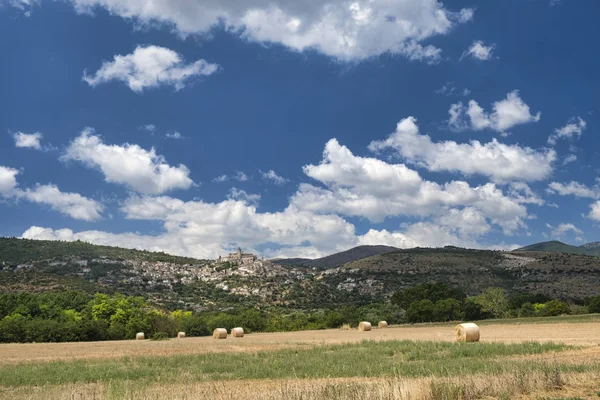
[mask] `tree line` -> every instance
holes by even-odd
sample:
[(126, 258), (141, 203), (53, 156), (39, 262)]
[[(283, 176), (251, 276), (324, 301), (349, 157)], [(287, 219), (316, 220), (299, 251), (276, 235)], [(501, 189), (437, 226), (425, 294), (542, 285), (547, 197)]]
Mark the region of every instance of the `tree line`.
[(542, 316), (592, 312), (600, 312), (600, 296), (586, 300), (582, 305), (570, 304), (538, 294), (524, 294), (508, 296), (503, 289), (491, 288), (477, 296), (468, 297), (462, 290), (450, 287), (442, 283), (420, 285), (395, 293), (388, 302), (375, 303), (361, 306), (345, 306), (334, 309), (298, 310), (274, 307), (263, 309), (252, 307), (233, 308), (227, 311), (207, 311), (197, 312), (177, 310), (170, 312), (154, 307), (142, 297), (101, 294), (92, 295), (79, 291), (71, 291), (56, 293), (0, 293), (0, 342), (66, 342), (134, 339), (137, 332), (143, 332), (150, 338), (174, 337), (181, 330), (189, 336), (209, 336), (216, 327), (230, 329), (240, 325), (248, 332), (269, 332), (337, 328), (345, 324), (355, 326), (361, 321), (377, 322), (383, 319), (392, 324), (405, 323), (464, 320), (478, 320), (490, 318)]

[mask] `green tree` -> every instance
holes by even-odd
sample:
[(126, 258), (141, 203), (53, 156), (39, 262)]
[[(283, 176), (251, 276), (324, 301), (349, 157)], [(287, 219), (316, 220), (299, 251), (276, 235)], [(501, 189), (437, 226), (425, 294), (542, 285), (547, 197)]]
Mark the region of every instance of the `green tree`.
[(423, 300), (415, 301), (411, 303), (406, 312), (406, 316), (408, 321), (412, 323), (421, 322), (429, 322), (434, 320), (435, 309), (435, 305), (432, 301), (428, 299)]
[(570, 313), (570, 308), (568, 304), (559, 300), (552, 300), (545, 303), (546, 315), (549, 316), (556, 316)]
[(535, 314), (535, 310), (533, 304), (529, 302), (526, 302), (521, 305), (518, 311), (517, 316), (520, 318), (529, 317), (533, 317)]
[(437, 321), (444, 321), (442, 322), (460, 320), (464, 318), (464, 314), (463, 309), (461, 302), (455, 299), (449, 298), (450, 299), (439, 300), (435, 303), (434, 314), (434, 320)]
[(600, 313), (600, 296), (593, 297), (589, 304), (588, 309), (590, 313)]
[(484, 293), (480, 295), (475, 297), (474, 301), (482, 306), (482, 311), (490, 314), (495, 318), (499, 318), (504, 316), (509, 309), (509, 305), (505, 290), (501, 288), (488, 288)]
[(392, 295), (391, 302), (400, 306), (406, 310), (413, 302), (421, 300), (428, 299), (434, 302), (445, 299), (451, 298), (463, 301), (466, 297), (465, 293), (460, 289), (450, 287), (444, 283), (423, 283), (402, 291), (398, 291)]

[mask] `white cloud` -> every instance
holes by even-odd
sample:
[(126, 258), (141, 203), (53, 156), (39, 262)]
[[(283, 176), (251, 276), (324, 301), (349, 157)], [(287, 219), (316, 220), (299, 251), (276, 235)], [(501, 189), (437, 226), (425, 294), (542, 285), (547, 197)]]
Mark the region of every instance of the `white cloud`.
[(219, 176), (213, 179), (213, 182), (221, 183), (230, 180), (236, 180), (239, 182), (245, 182), (249, 180), (249, 177), (242, 171), (236, 171), (236, 175), (229, 176), (225, 174)]
[(79, 137), (75, 138), (68, 146), (65, 153), (61, 158), (65, 160), (77, 160), (92, 168), (98, 168), (104, 175), (107, 182), (123, 184), (140, 193), (159, 194), (175, 189), (188, 189), (193, 183), (189, 176), (190, 172), (187, 167), (181, 164), (175, 167), (169, 165), (163, 156), (157, 154), (153, 148), (146, 150), (135, 144), (113, 145), (104, 144), (102, 140), (92, 128), (85, 128)]
[(544, 205), (545, 201), (532, 191), (532, 190), (526, 183), (520, 182), (513, 182), (509, 184), (509, 193), (510, 197), (516, 201), (521, 204), (534, 204), (540, 206)]
[(454, 96), (452, 95), (461, 96), (468, 96), (471, 92), (470, 90), (466, 88), (462, 89), (457, 88), (457, 86), (452, 82), (447, 82), (439, 89), (434, 92), (437, 94), (439, 94), (447, 96)]
[(492, 43), (490, 46), (486, 46), (483, 41), (474, 41), (467, 51), (465, 51), (461, 57), (461, 58), (469, 57), (483, 61), (493, 59), (493, 52), (496, 48), (496, 44)]
[(549, 224), (545, 225), (551, 230), (550, 235), (554, 238), (561, 238), (567, 234), (568, 232), (572, 232), (579, 235), (583, 234), (583, 232), (571, 223), (562, 223), (555, 227)]
[(571, 154), (566, 157), (565, 157), (563, 161), (563, 165), (566, 165), (570, 163), (574, 162), (578, 159), (576, 155), (575, 154)]
[(461, 131), (468, 129), (478, 130), (483, 130), (488, 129), (503, 133), (507, 130), (518, 125), (539, 121), (541, 117), (541, 111), (534, 115), (530, 111), (530, 107), (521, 99), (517, 90), (508, 93), (506, 99), (493, 103), (493, 112), (489, 114), (474, 100), (470, 100), (468, 104), (468, 108), (464, 106), (462, 102), (452, 104), (449, 110), (449, 127), (454, 130)]
[(185, 139), (185, 135), (184, 137), (180, 132), (176, 131), (175, 132), (167, 133), (165, 136), (166, 138), (178, 140), (183, 139)]
[(233, 178), (241, 182), (244, 182), (249, 180), (248, 176), (243, 172), (241, 171), (237, 171), (235, 177)]
[(552, 164), (556, 158), (555, 150), (536, 151), (530, 148), (503, 144), (494, 139), (490, 142), (483, 144), (475, 140), (462, 144), (453, 141), (433, 142), (429, 135), (420, 135), (415, 117), (408, 117), (398, 123), (396, 131), (385, 140), (372, 142), (369, 146), (370, 150), (375, 152), (390, 148), (394, 150), (402, 157), (410, 162), (426, 168), (431, 171), (443, 171), (458, 172), (468, 176), (473, 175), (484, 175), (497, 182), (524, 181), (535, 181), (544, 179), (552, 173)]
[(276, 184), (277, 185), (281, 185), (287, 182), (288, 180), (280, 176), (273, 170), (266, 171), (268, 172), (258, 171), (260, 172), (263, 179), (270, 181)]
[(11, 198), (13, 199), (26, 200), (35, 203), (49, 205), (52, 209), (75, 219), (90, 221), (99, 219), (104, 208), (100, 203), (76, 193), (66, 193), (62, 192), (54, 185), (36, 185), (33, 189), (29, 188), (23, 190), (18, 187), (18, 183), (15, 177), (20, 173), (16, 169), (0, 166), (0, 196), (7, 199)]
[(40, 132), (36, 132), (31, 134), (29, 134), (22, 132), (17, 132), (13, 134), (13, 138), (15, 141), (15, 147), (20, 148), (32, 148), (38, 150), (43, 150), (40, 142), (43, 136)]
[(551, 135), (548, 139), (548, 144), (555, 145), (559, 139), (565, 138), (569, 139), (575, 136), (580, 137), (582, 133), (586, 128), (587, 124), (580, 116), (576, 118), (572, 118), (569, 123), (562, 127), (556, 129), (554, 134)]
[(16, 194), (17, 198), (22, 198), (35, 203), (49, 205), (52, 209), (75, 219), (90, 221), (94, 221), (101, 218), (101, 214), (104, 208), (103, 205), (96, 201), (85, 197), (77, 193), (66, 193), (62, 192), (54, 185), (38, 185), (32, 189), (27, 189), (23, 191), (19, 190)]
[(0, 195), (7, 197), (12, 194), (14, 189), (16, 188), (18, 184), (16, 178), (19, 173), (19, 170), (3, 166), (0, 166)]
[(573, 181), (564, 184), (557, 182), (551, 182), (548, 187), (547, 192), (564, 196), (571, 195), (580, 198), (585, 198), (600, 199), (600, 186), (595, 186), (590, 188), (583, 184)]
[(147, 124), (140, 127), (141, 130), (144, 130), (151, 133), (152, 135), (156, 130), (156, 126), (153, 124)]
[(492, 183), (473, 188), (466, 182), (454, 181), (441, 185), (437, 183), (423, 180), (418, 173), (402, 164), (390, 164), (374, 158), (364, 158), (353, 155), (349, 149), (332, 139), (326, 145), (322, 162), (318, 165), (306, 165), (303, 171), (310, 177), (326, 185), (327, 189), (308, 184), (301, 184), (290, 202), (299, 209), (320, 213), (336, 213), (351, 216), (365, 217), (373, 221), (381, 221), (387, 217), (400, 216), (435, 216), (452, 213), (449, 209), (459, 207), (467, 207), (474, 212), (479, 212), (493, 223), (499, 225), (507, 232), (515, 231), (524, 225), (523, 219), (527, 217), (527, 210), (521, 203), (523, 198), (516, 199), (507, 197)]
[(140, 93), (145, 89), (165, 85), (173, 86), (177, 90), (184, 88), (187, 81), (194, 77), (211, 75), (219, 70), (219, 65), (209, 63), (201, 59), (189, 64), (185, 64), (182, 57), (174, 51), (167, 48), (156, 46), (138, 46), (130, 55), (114, 55), (114, 61), (104, 62), (98, 71), (91, 75), (84, 71), (83, 80), (92, 86), (116, 80), (125, 82), (132, 91)]
[(597, 201), (591, 205), (590, 208), (591, 210), (588, 216), (590, 219), (600, 222), (600, 201)]
[[(27, 18), (31, 15), (32, 10), (34, 6), (38, 6), (40, 4), (40, 0), (8, 0), (5, 2), (9, 5), (22, 11)], [(0, 0), (0, 5), (1, 7), (2, 3)]]
[(213, 182), (216, 182), (221, 183), (226, 181), (230, 178), (225, 174), (222, 175), (217, 177), (213, 179)]
[(258, 204), (261, 198), (261, 196), (257, 194), (249, 194), (245, 191), (232, 187), (229, 192), (228, 198), (234, 200), (242, 201), (248, 204)]
[(281, 44), (295, 51), (315, 50), (332, 57), (347, 61), (359, 60), (387, 53), (400, 54), (412, 59), (434, 60), (439, 57), (439, 50), (430, 45), (424, 47), (419, 43), (431, 37), (448, 34), (452, 28), (473, 18), (473, 9), (464, 9), (454, 12), (447, 9), (437, 0), (348, 1), (344, 0), (310, 1), (275, 0), (267, 2), (262, 0), (196, 0), (182, 1), (158, 0), (150, 3), (144, 0), (71, 0), (78, 11), (90, 12), (97, 6), (105, 8), (115, 15), (151, 26), (160, 23), (174, 29), (182, 36), (193, 34), (205, 34), (218, 27), (222, 27), (250, 41)]

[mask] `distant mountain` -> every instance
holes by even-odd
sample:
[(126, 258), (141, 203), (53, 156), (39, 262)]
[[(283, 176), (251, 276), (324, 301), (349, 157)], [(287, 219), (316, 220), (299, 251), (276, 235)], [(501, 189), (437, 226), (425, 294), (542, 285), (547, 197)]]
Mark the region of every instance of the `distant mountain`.
[(358, 246), (348, 250), (330, 255), (322, 258), (311, 260), (298, 258), (273, 260), (273, 262), (283, 265), (293, 265), (319, 268), (324, 269), (332, 268), (343, 264), (355, 261), (372, 256), (397, 251), (400, 249), (390, 246), (378, 245), (366, 246)]
[(542, 242), (530, 245), (516, 250), (517, 251), (526, 251), (549, 252), (556, 252), (574, 254), (582, 254), (587, 255), (600, 256), (600, 242), (594, 242), (579, 246), (572, 246), (559, 241), (549, 241), (547, 242)]

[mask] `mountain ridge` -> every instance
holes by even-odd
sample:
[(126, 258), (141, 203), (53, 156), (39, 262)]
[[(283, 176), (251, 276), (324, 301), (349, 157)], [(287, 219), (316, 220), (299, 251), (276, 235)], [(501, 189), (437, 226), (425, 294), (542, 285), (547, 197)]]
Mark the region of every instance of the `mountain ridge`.
[(595, 256), (600, 256), (600, 242), (592, 242), (579, 246), (574, 246), (555, 240), (553, 241), (541, 242), (532, 244), (515, 250), (516, 251), (531, 251), (556, 252), (574, 254), (581, 254)]

